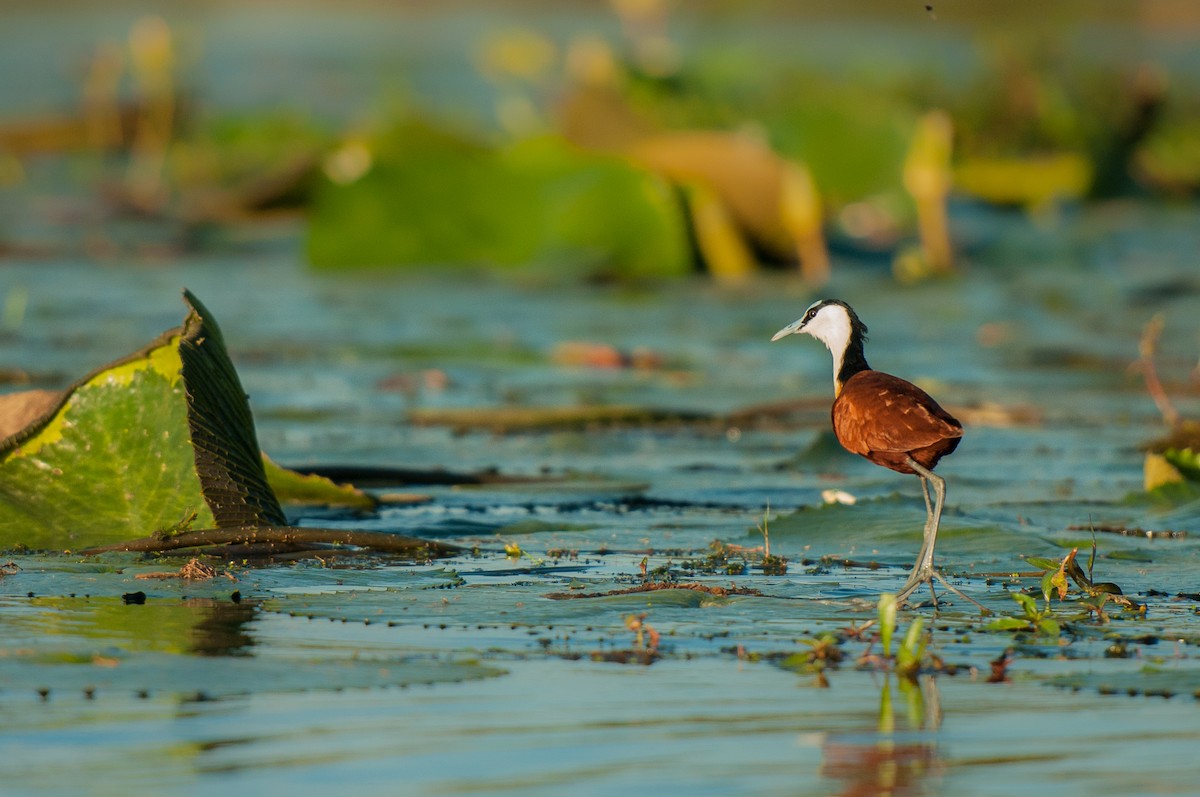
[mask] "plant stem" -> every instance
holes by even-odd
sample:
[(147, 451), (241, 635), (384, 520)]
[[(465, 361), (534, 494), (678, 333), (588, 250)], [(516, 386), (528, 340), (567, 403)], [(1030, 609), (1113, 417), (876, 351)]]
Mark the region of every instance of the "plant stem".
[(279, 544), (309, 544), (318, 543), (353, 546), (384, 552), (436, 556), (448, 556), (461, 552), (458, 547), (445, 543), (383, 532), (346, 529), (263, 526), (204, 529), (166, 536), (151, 536), (90, 548), (81, 552), (85, 556), (114, 551), (158, 552), (187, 548), (218, 545), (274, 543)]

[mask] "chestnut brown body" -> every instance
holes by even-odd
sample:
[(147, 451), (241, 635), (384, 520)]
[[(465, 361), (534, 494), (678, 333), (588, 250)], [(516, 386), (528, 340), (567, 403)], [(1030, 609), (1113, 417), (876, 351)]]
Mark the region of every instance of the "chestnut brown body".
[(925, 468), (933, 470), (940, 458), (954, 451), (963, 435), (962, 425), (922, 389), (903, 379), (878, 371), (868, 369), (856, 373), (844, 383), (831, 408), (832, 425), (837, 439), (844, 448), (877, 464), (901, 473), (912, 474), (917, 473), (906, 461), (910, 457)]

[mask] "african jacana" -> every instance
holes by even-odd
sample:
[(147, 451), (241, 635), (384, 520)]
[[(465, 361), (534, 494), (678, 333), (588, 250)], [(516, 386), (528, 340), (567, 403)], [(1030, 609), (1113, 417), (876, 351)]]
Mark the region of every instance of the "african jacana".
[[(832, 353), (835, 396), (831, 411), (833, 430), (840, 444), (851, 452), (897, 472), (920, 476), (927, 513), (922, 546), (912, 571), (896, 598), (901, 604), (916, 589), (936, 577), (950, 590), (971, 601), (933, 569), (933, 554), (946, 492), (944, 479), (932, 472), (939, 460), (956, 449), (964, 432), (961, 424), (923, 390), (908, 381), (870, 368), (864, 356), (867, 327), (847, 303), (826, 299), (813, 303), (800, 319), (776, 332), (772, 342), (795, 333), (808, 334), (824, 343)], [(933, 484), (936, 501), (930, 504), (929, 483)]]

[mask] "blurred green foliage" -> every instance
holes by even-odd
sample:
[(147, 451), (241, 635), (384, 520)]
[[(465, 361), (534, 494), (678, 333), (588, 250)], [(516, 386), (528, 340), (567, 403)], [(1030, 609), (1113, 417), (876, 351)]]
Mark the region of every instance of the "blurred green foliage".
[(329, 168), (315, 193), (309, 225), (308, 256), (316, 266), (327, 267), (453, 264), (569, 268), (585, 274), (610, 273), (622, 276), (679, 275), (690, 269), (685, 223), (668, 184), (614, 156), (579, 150), (555, 135), (530, 138), (506, 147), (493, 147), (412, 116), (397, 123), (362, 147), (362, 171), (343, 175)]
[(807, 163), (827, 204), (835, 208), (872, 196), (903, 193), (900, 181), (902, 163), (919, 116), (919, 108), (902, 96), (885, 94), (847, 80), (812, 74), (792, 74), (777, 81), (744, 112), (765, 128), (770, 143), (785, 157)]
[(306, 160), (332, 146), (335, 137), (307, 116), (298, 113), (264, 111), (251, 114), (229, 114), (206, 117), (196, 122), (191, 135), (179, 138), (170, 149), (170, 165), (172, 177), (180, 189), (234, 184), (261, 178), (264, 174), (287, 164)]
[[(101, 197), (125, 212), (185, 221), (182, 247), (196, 242), (188, 227), (239, 221), (282, 209), (308, 212), (307, 254), (318, 267), (477, 265), (623, 277), (679, 275), (701, 268), (733, 282), (760, 262), (796, 266), (812, 281), (825, 278), (824, 235), (836, 235), (842, 247), (940, 262), (943, 273), (952, 267), (954, 224), (934, 224), (952, 196), (1036, 212), (1060, 202), (1134, 196), (1194, 197), (1200, 190), (1200, 115), (1193, 59), (1181, 57), (1181, 46), (1200, 29), (1200, 16), (1180, 0), (1105, 6), (1072, 1), (1037, 10), (972, 4), (941, 8), (868, 1), (850, 4), (752, 2), (747, 4), (616, 1), (597, 7), (490, 7), (459, 28), (452, 8), (416, 18), (394, 10), (418, 32), (443, 23), (455, 33), (404, 59), (387, 80), (408, 86), (400, 113), (361, 92), (334, 117), (272, 105), (234, 112), (201, 103), (191, 91), (196, 60), (169, 17), (141, 17), (124, 43), (100, 42), (81, 76), (76, 116), (0, 125), (0, 186), (24, 181), (27, 154), (90, 149), (105, 153)], [(933, 115), (950, 119), (951, 160), (930, 174), (947, 189), (916, 199), (904, 175), (923, 121)], [(297, 96), (320, 94), (329, 64), (297, 57)], [(780, 175), (805, 175), (805, 207), (780, 186)], [(816, 234), (798, 234), (795, 218), (815, 219)], [(359, 7), (352, 14), (392, 14)]]

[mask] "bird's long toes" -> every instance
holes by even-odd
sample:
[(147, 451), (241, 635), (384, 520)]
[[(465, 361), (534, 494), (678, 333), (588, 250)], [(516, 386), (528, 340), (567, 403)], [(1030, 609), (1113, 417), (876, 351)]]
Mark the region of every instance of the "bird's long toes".
[(896, 598), (898, 602), (902, 603), (917, 590), (923, 586), (931, 582), (932, 576), (919, 576), (915, 574), (909, 578), (901, 589), (897, 594)]

